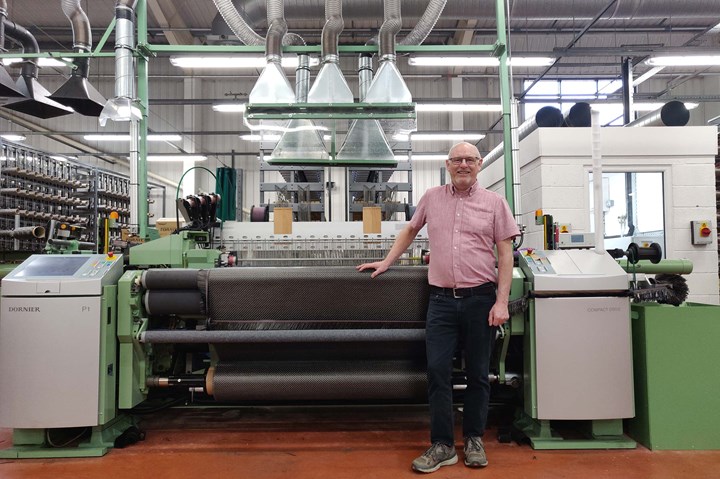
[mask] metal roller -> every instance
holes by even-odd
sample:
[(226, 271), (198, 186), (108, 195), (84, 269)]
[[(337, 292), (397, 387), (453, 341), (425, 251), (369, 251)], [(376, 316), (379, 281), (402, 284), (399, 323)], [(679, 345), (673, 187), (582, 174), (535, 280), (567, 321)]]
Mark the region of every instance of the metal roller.
[(323, 361), (269, 362), (219, 364), (207, 377), (210, 384), (206, 384), (206, 390), (220, 401), (293, 400), (357, 400), (426, 399), (427, 389), (425, 366), (424, 361)]
[(142, 273), (141, 280), (141, 285), (146, 289), (151, 290), (155, 289), (168, 290), (174, 290), (178, 289), (185, 290), (189, 290), (198, 289), (198, 274), (200, 270), (188, 269), (150, 269)]
[(425, 341), (425, 333), (424, 329), (355, 329), (353, 330), (291, 330), (259, 331), (255, 330), (245, 331), (190, 331), (168, 330), (147, 331), (142, 333), (140, 337), (140, 342), (151, 343), (181, 343), (185, 344), (198, 343), (228, 343), (232, 344), (245, 343), (293, 343), (316, 342), (367, 342), (390, 341)]
[(143, 298), (144, 307), (150, 316), (180, 315), (201, 316), (205, 315), (205, 308), (203, 299), (199, 290), (151, 290), (146, 292)]
[(13, 230), (0, 230), (0, 237), (7, 237), (20, 239), (25, 238), (34, 238), (39, 239), (45, 237), (45, 228), (41, 226), (31, 226), (25, 227), (16, 228)]

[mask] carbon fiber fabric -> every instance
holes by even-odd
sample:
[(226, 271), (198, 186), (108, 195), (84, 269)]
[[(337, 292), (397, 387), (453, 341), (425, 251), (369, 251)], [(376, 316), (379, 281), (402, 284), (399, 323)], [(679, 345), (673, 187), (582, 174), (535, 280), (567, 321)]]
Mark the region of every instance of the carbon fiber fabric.
[(198, 289), (198, 274), (201, 270), (191, 269), (150, 269), (142, 273), (141, 280), (142, 286), (149, 290), (157, 289), (162, 290), (189, 290)]
[(216, 368), (213, 384), (215, 399), (219, 401), (270, 400), (328, 400), (425, 399), (427, 392), (426, 374), (423, 362), (399, 361), (330, 361), (317, 362), (302, 361), (298, 362), (255, 362), (220, 364)]
[(362, 323), (362, 327), (424, 327), (428, 297), (427, 267), (394, 267), (372, 280), (368, 272), (357, 272), (354, 267), (292, 267), (258, 268), (242, 268), (215, 269), (207, 271), (207, 305), (210, 318), (208, 329), (278, 329), (351, 328), (353, 323)]

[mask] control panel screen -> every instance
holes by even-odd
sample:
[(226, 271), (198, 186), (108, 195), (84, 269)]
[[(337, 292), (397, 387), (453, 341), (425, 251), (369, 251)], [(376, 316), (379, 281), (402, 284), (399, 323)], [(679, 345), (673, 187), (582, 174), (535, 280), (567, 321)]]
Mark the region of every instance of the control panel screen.
[(65, 256), (39, 256), (27, 264), (23, 265), (23, 268), (14, 275), (16, 277), (24, 277), (61, 276), (72, 276), (89, 260), (88, 256)]

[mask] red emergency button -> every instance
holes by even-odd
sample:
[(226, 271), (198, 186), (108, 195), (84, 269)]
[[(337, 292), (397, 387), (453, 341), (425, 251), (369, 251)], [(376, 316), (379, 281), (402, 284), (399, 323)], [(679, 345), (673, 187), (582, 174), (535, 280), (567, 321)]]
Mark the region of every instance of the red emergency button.
[(710, 236), (711, 232), (711, 229), (706, 226), (700, 229), (700, 234), (702, 237), (706, 237)]
[(110, 259), (114, 257), (114, 253), (111, 251), (107, 253), (107, 258)]

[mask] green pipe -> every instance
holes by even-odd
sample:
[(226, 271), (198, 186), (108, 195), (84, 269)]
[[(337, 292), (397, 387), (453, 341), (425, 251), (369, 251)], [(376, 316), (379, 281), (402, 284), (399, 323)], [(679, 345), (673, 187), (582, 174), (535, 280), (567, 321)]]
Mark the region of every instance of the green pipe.
[[(158, 45), (146, 43), (147, 49), (154, 53), (176, 54), (195, 53), (201, 54), (220, 53), (265, 53), (265, 46), (225, 45)], [(395, 50), (399, 53), (470, 53), (474, 54), (483, 53), (490, 55), (497, 51), (497, 45), (397, 45)], [(338, 46), (338, 52), (351, 54), (362, 53), (378, 53), (379, 46), (346, 45)], [(321, 44), (312, 46), (284, 46), (281, 50), (285, 53), (321, 53)]]
[[(147, 152), (148, 115), (149, 107), (149, 71), (147, 58), (140, 54), (137, 58), (138, 76), (138, 96), (142, 117), (139, 123), (139, 132), (138, 179), (138, 211), (139, 233), (140, 238), (147, 240), (148, 218)], [(138, 46), (140, 50), (147, 45), (147, 0), (139, 0), (136, 7)]]
[(497, 45), (501, 52), (499, 58), (500, 64), (499, 69), (502, 111), (503, 135), (505, 148), (504, 151), (504, 180), (505, 196), (511, 211), (515, 214), (514, 184), (514, 180), (512, 160), (512, 148), (507, 146), (512, 145), (511, 106), (510, 74), (506, 44), (506, 20), (503, 0), (496, 0), (497, 33), (498, 37)]
[(656, 264), (651, 263), (649, 260), (640, 260), (636, 265), (630, 264), (629, 265), (626, 259), (617, 260), (618, 264), (627, 272), (632, 273), (658, 274), (662, 273), (669, 274), (688, 274), (692, 273), (693, 267), (693, 263), (689, 260), (685, 259), (671, 260), (662, 260)]

